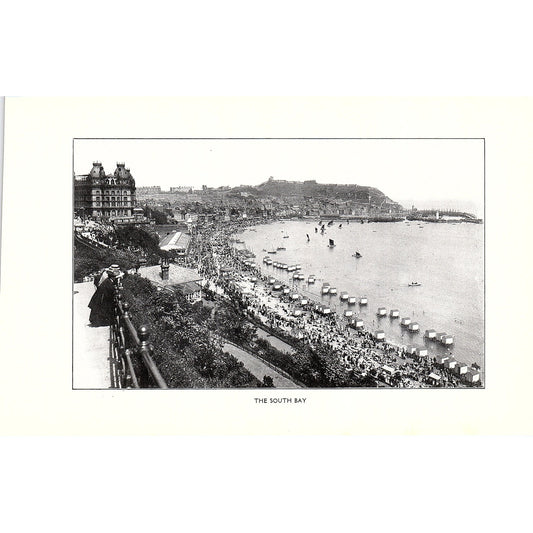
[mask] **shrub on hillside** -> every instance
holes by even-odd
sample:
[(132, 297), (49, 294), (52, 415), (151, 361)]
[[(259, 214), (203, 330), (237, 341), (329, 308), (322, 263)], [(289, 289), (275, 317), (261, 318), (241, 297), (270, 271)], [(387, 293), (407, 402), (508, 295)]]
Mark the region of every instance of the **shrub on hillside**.
[(258, 387), (261, 383), (244, 368), (242, 364), (229, 354), (222, 352), (220, 343), (212, 338), (204, 312), (199, 316), (195, 310), (181, 295), (168, 290), (157, 290), (149, 281), (136, 275), (124, 277), (124, 300), (129, 303), (133, 323), (136, 327), (147, 325), (150, 331), (150, 341), (154, 347), (153, 360), (170, 388), (203, 388)]

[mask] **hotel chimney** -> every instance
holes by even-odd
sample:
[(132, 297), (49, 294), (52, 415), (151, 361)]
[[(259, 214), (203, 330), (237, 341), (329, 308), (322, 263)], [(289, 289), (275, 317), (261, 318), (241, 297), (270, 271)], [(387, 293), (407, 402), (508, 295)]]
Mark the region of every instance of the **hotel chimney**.
[(162, 280), (168, 280), (169, 278), (169, 261), (166, 257), (162, 259), (161, 268), (161, 274)]

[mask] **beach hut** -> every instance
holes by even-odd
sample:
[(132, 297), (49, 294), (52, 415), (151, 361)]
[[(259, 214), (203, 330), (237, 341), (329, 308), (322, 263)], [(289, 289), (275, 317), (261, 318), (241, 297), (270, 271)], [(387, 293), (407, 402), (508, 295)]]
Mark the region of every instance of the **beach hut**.
[(351, 320), (350, 325), (353, 327), (357, 329), (359, 329), (363, 327), (363, 321), (362, 319), (358, 317), (355, 317)]
[(299, 279), (299, 275), (300, 274), (297, 273), (293, 274), (293, 278), (294, 280), (298, 280)]
[(361, 297), (359, 303), (361, 305), (367, 305), (368, 303), (368, 298), (366, 297)]
[(407, 345), (405, 351), (408, 355), (416, 355), (417, 349), (417, 347), (413, 345)]
[(413, 322), (408, 325), (409, 332), (418, 332), (419, 330), (419, 325), (417, 322)]
[(469, 368), (465, 375), (464, 373), (464, 378), (467, 383), (472, 383), (470, 384), (476, 383), (480, 381), (480, 375), (478, 371), (472, 368)]
[(340, 300), (343, 301), (348, 300), (349, 296), (347, 292), (346, 291), (342, 291), (340, 294)]
[(396, 373), (396, 369), (388, 365), (383, 365), (382, 368), (384, 372), (390, 376), (394, 375)]
[(425, 332), (424, 337), (431, 340), (435, 340), (436, 338), (436, 331), (433, 329), (426, 329)]
[(386, 308), (382, 307), (379, 307), (377, 310), (377, 315), (380, 316), (386, 316), (387, 312)]
[(399, 315), (400, 313), (398, 309), (391, 309), (390, 314), (389, 313), (390, 318), (399, 318)]
[(427, 348), (423, 347), (417, 347), (416, 350), (416, 355), (419, 357), (426, 357), (428, 356), (428, 352)]
[(466, 374), (468, 370), (468, 365), (464, 364), (466, 363), (457, 362), (457, 364), (453, 370), (457, 375), (461, 376)]
[(272, 285), (273, 284), (275, 283), (275, 279), (273, 277), (269, 277), (271, 278), (268, 278), (268, 284)]
[(315, 277), (311, 275), (308, 278), (307, 282), (310, 284), (316, 283), (315, 282)]
[(444, 365), (446, 361), (450, 359), (450, 356), (448, 355), (438, 355), (436, 358), (436, 363), (439, 365)]
[(411, 319), (409, 317), (405, 317), (401, 319), (401, 326), (407, 327), (411, 323)]
[(348, 304), (355, 304), (357, 299), (355, 298), (357, 297), (350, 296), (352, 297), (348, 297)]
[(347, 308), (344, 312), (344, 315), (345, 317), (349, 317), (353, 316), (353, 311), (348, 309)]
[(300, 301), (300, 303), (303, 307), (303, 305), (307, 305), (309, 302), (310, 301), (306, 298), (302, 298)]
[(284, 287), (282, 292), (286, 295), (290, 293), (290, 289), (288, 287)]
[(435, 339), (440, 342), (442, 342), (442, 338), (447, 335), (445, 332), (438, 332), (440, 333), (436, 333)]
[(327, 306), (323, 306), (322, 310), (322, 314), (324, 315), (328, 315), (331, 314), (331, 308)]
[(459, 363), (452, 357), (445, 361), (444, 363), (444, 367), (448, 369), (453, 370), (456, 366)]
[(291, 272), (295, 271), (295, 267), (291, 265), (287, 267), (287, 269), (290, 273)]
[(253, 283), (256, 283), (257, 281), (257, 277), (252, 277), (250, 281)]
[(273, 288), (273, 290), (278, 291), (282, 289), (282, 285), (279, 283), (274, 283)]
[(298, 309), (294, 309), (296, 310), (293, 310), (293, 316), (298, 317), (302, 315), (302, 311)]
[(298, 300), (300, 297), (298, 293), (292, 293), (290, 296), (291, 299), (294, 300)]
[(444, 335), (440, 338), (440, 342), (444, 345), (449, 345), (453, 344), (454, 340), (453, 336), (451, 335)]
[(432, 373), (429, 374), (428, 379), (429, 383), (434, 386), (436, 386), (440, 385), (441, 379), (441, 378), (439, 375), (432, 372)]
[(385, 332), (382, 330), (377, 330), (374, 335), (376, 340), (384, 340), (385, 338)]
[(329, 286), (323, 286), (321, 290), (322, 295), (328, 294), (329, 292)]

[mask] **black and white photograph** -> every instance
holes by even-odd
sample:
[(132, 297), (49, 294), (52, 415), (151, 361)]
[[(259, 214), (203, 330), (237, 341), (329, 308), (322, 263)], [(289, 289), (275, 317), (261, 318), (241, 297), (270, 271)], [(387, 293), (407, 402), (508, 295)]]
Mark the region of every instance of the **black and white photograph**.
[(74, 138), (73, 143), (73, 338), (72, 383), (73, 389), (306, 389), (359, 388), (438, 389), (485, 388), (484, 280), (484, 230), (485, 142), (483, 138)]

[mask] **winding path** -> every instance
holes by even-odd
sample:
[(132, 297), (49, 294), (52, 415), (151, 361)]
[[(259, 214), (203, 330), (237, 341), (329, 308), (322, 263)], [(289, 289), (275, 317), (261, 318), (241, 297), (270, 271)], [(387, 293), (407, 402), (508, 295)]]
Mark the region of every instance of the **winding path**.
[(300, 388), (296, 383), (285, 377), (257, 358), (250, 353), (235, 345), (226, 342), (223, 346), (223, 350), (229, 353), (244, 364), (245, 368), (258, 379), (262, 381), (265, 375), (272, 377), (275, 388), (286, 389)]

